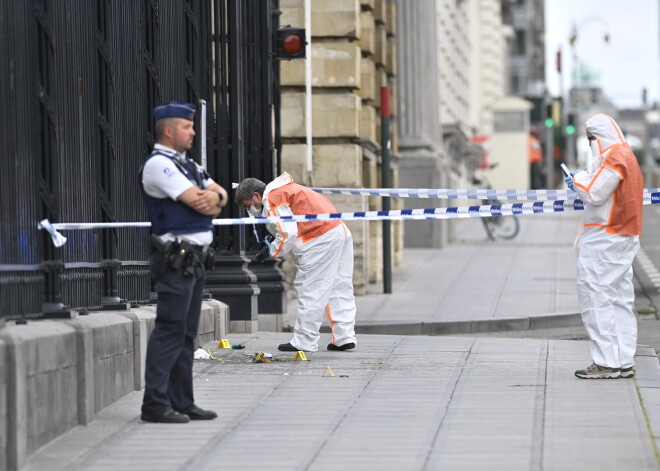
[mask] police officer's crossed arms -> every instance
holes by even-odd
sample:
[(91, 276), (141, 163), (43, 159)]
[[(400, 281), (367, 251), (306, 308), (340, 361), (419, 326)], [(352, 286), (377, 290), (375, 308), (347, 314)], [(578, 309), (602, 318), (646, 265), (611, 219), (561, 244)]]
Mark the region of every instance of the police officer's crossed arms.
[[(226, 191), (218, 183), (213, 182), (207, 187), (203, 189), (199, 189), (196, 187), (191, 187), (183, 192), (177, 199), (202, 214), (215, 217), (220, 214), (222, 208), (226, 205), (228, 198)], [(204, 174), (209, 178), (208, 174), (204, 170)]]
[(197, 333), (207, 269), (212, 268), (214, 262), (212, 218), (217, 216), (228, 200), (227, 192), (185, 153), (192, 148), (195, 132), (193, 128), (194, 104), (171, 102), (154, 108), (157, 141), (141, 172), (140, 180), (152, 227), (151, 248), (151, 269), (155, 290), (158, 294), (155, 328), (149, 339), (145, 371), (145, 389), (141, 419), (147, 422), (184, 423), (193, 420), (209, 420), (218, 417), (215, 412), (202, 409), (195, 404), (193, 395), (192, 370), (194, 343)]

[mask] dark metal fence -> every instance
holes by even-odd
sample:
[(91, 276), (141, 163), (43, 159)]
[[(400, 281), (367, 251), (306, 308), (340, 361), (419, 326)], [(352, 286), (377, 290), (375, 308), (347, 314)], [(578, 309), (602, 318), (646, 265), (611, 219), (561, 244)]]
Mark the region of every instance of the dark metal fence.
[[(37, 230), (37, 222), (47, 217), (51, 222), (88, 222), (147, 221), (147, 217), (138, 186), (137, 172), (154, 144), (152, 110), (155, 105), (172, 100), (208, 103), (207, 123), (196, 122), (197, 132), (204, 123), (207, 127), (208, 169), (225, 189), (249, 174), (266, 180), (272, 177), (271, 107), (273, 102), (271, 39), (272, 35), (272, 1), (268, 0), (15, 0), (0, 2), (0, 107), (2, 111), (0, 171), (0, 319), (34, 318), (74, 310), (120, 308), (126, 304), (148, 302), (151, 293), (147, 261), (147, 229), (66, 231), (67, 244), (56, 249), (45, 232)], [(245, 250), (246, 238), (242, 229), (217, 230), (223, 254), (238, 254)], [(199, 162), (202, 144), (198, 138), (193, 154)], [(236, 207), (229, 207), (222, 216), (238, 216)]]

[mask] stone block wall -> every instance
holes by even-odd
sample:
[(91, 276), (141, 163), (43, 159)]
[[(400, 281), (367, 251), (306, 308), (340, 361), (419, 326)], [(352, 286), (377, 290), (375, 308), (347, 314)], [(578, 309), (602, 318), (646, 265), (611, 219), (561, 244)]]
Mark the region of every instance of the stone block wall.
[[(97, 413), (130, 392), (144, 388), (144, 368), (147, 340), (154, 326), (155, 306), (145, 306), (127, 312), (98, 312), (71, 320), (51, 320), (31, 321), (24, 325), (9, 323), (0, 331), (0, 445), (0, 471), (21, 469), (32, 453), (77, 425), (87, 425)], [(204, 302), (197, 341), (199, 345), (227, 334), (229, 316), (228, 307), (217, 301)], [(136, 418), (141, 411), (135, 410)]]
[(8, 413), (7, 408), (8, 400), (7, 396), (8, 374), (9, 374), (8, 367), (7, 349), (4, 340), (0, 337), (0, 432), (0, 470), (5, 471), (7, 468), (8, 443), (8, 438), (7, 434), (8, 430), (8, 425), (7, 421)]
[[(313, 165), (312, 173), (307, 172), (305, 96), (305, 60), (282, 61), (281, 66), (282, 106), (282, 168), (292, 174), (295, 181), (311, 186), (326, 187), (374, 188), (382, 185), (380, 158), (380, 86), (391, 86), (391, 111), (396, 112), (396, 92), (393, 88), (396, 76), (395, 41), (396, 10), (393, 0), (311, 0), (312, 10), (311, 36)], [(355, 255), (354, 285), (356, 294), (366, 293), (368, 284), (382, 281), (382, 234), (380, 222), (349, 222), (348, 226), (353, 234)], [(382, 199), (350, 196), (335, 197), (330, 198), (340, 212), (375, 210), (382, 209)], [(282, 0), (280, 24), (304, 28), (305, 0)], [(393, 234), (394, 260), (400, 264), (403, 236), (401, 223), (394, 223)], [(392, 181), (396, 183), (397, 165), (396, 116), (392, 116)], [(393, 210), (401, 206), (400, 202), (392, 201)]]
[(87, 401), (84, 391), (79, 391), (77, 379), (80, 367), (77, 351), (76, 328), (65, 323), (50, 321), (43, 321), (32, 325), (28, 328), (13, 328), (8, 325), (5, 329), (9, 335), (3, 336), (6, 345), (7, 429), (7, 469), (19, 469), (25, 457), (73, 427), (78, 423), (78, 403)]

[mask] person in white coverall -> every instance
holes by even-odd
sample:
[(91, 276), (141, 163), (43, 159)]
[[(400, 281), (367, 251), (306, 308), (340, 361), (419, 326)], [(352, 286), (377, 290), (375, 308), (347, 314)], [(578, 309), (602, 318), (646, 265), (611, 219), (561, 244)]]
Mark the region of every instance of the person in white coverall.
[(642, 220), (644, 181), (638, 162), (615, 121), (609, 115), (597, 114), (586, 121), (587, 136), (593, 156), (592, 170), (577, 171), (565, 179), (568, 186), (576, 192), (585, 205), (582, 225), (577, 240), (577, 286), (583, 322), (591, 340), (592, 365), (575, 373), (576, 377), (588, 379), (613, 378), (631, 378), (635, 373), (633, 369), (637, 338), (637, 326), (634, 308), (634, 295), (632, 263), (639, 248)]
[[(290, 252), (297, 268), (294, 284), (298, 295), (297, 316), (291, 341), (278, 347), (279, 351), (317, 351), (323, 315), (327, 315), (332, 335), (331, 343), (327, 345), (328, 350), (344, 351), (355, 348), (356, 340), (354, 329), (356, 312), (352, 278), (353, 274), (353, 242), (351, 233), (346, 225), (340, 220), (301, 223), (287, 222), (267, 225), (268, 230), (275, 238), (270, 244), (270, 256), (278, 257)], [(292, 177), (286, 172), (267, 185), (258, 179), (250, 178), (243, 180), (236, 189), (235, 202), (254, 216), (286, 216), (308, 214), (337, 213), (336, 208), (326, 197), (304, 186), (294, 183)]]

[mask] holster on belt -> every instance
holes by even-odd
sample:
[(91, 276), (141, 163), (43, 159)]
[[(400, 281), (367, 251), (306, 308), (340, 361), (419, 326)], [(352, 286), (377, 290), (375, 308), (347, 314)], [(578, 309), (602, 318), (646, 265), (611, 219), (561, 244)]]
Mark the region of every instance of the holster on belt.
[(177, 271), (181, 269), (187, 264), (187, 260), (189, 259), (189, 255), (193, 249), (193, 245), (185, 241), (181, 241), (175, 244), (174, 249), (170, 257), (170, 265), (172, 269)]
[(215, 262), (215, 250), (212, 246), (208, 246), (205, 252), (205, 258), (204, 262), (206, 270), (211, 270), (214, 268)]
[(167, 272), (170, 266), (170, 258), (175, 245), (170, 242), (162, 242), (159, 237), (154, 234), (152, 234), (149, 241), (150, 254), (152, 257), (153, 272), (154, 276), (160, 276)]
[(193, 245), (187, 242), (181, 241), (176, 248), (172, 266), (176, 269), (182, 269), (184, 277), (191, 277), (196, 275), (197, 264), (202, 264), (208, 269), (212, 269), (215, 261), (215, 250), (209, 246), (202, 247)]
[(161, 242), (158, 237), (152, 235), (150, 242), (151, 253), (156, 255), (152, 258), (154, 266), (154, 273), (156, 276), (164, 274), (168, 270), (178, 271), (182, 270), (184, 277), (191, 277), (196, 275), (196, 269), (198, 264), (204, 264), (207, 269), (212, 269), (215, 262), (215, 250), (209, 246), (203, 247), (197, 246), (185, 241), (165, 243)]

